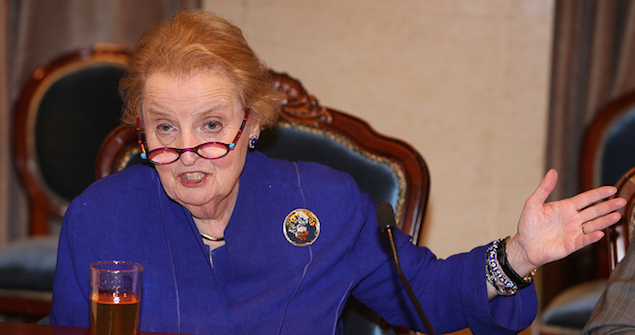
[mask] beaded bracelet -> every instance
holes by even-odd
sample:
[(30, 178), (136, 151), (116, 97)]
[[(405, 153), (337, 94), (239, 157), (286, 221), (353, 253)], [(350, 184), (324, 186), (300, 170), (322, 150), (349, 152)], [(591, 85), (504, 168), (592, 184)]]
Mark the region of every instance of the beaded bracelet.
[(498, 267), (497, 263), (498, 263), (497, 257), (499, 245), (503, 239), (495, 241), (488, 247), (487, 251), (486, 274), (487, 281), (495, 288), (498, 295), (509, 296), (516, 294), (518, 289), (517, 285), (508, 279)]
[(498, 263), (507, 277), (520, 289), (528, 287), (532, 282), (536, 272), (535, 268), (531, 273), (524, 277), (522, 277), (512, 268), (507, 259), (506, 248), (506, 244), (510, 237), (508, 236), (500, 242), (497, 254)]

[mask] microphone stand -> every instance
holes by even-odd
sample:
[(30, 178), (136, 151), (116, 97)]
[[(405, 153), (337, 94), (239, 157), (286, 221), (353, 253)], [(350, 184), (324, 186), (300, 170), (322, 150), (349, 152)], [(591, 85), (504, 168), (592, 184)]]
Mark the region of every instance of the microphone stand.
[[(388, 235), (391, 247), (394, 262), (400, 279), (406, 291), (429, 335), (436, 335), (436, 334), (422, 308), (401, 268), (393, 233), (393, 229), (395, 229), (394, 216), (394, 212), (391, 205), (385, 202), (378, 205), (377, 209), (378, 215), (378, 220), (383, 218), (389, 220), (383, 227), (381, 222), (379, 223), (382, 231), (385, 230)], [(388, 217), (387, 212), (389, 209), (390, 216)]]

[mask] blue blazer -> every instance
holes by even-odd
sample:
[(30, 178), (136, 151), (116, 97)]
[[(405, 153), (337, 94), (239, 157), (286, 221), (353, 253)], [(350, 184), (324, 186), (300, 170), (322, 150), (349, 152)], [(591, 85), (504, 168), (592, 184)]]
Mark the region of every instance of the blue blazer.
[[(60, 237), (51, 319), (52, 324), (86, 327), (90, 326), (89, 263), (102, 260), (123, 260), (137, 262), (144, 266), (139, 330), (194, 334), (342, 334), (341, 314), (345, 303), (351, 294), (391, 323), (425, 331), (395, 272), (386, 238), (379, 230), (375, 215), (375, 206), (367, 195), (362, 193), (350, 175), (314, 163), (273, 160), (257, 152), (250, 152), (240, 180), (238, 199), (225, 233), (226, 244), (212, 251), (204, 244), (188, 210), (168, 198), (154, 168), (142, 165), (137, 165), (97, 181), (71, 203), (65, 216)], [(407, 235), (397, 231), (396, 240), (403, 269), (436, 331), (442, 333), (470, 327), (473, 334), (514, 334), (530, 325), (537, 314), (537, 299), (533, 285), (510, 297), (498, 297), (488, 303), (485, 274), (486, 246), (478, 247), (469, 252), (438, 260), (428, 248), (414, 246)], [(318, 217), (321, 229), (318, 238), (308, 246), (293, 245), (284, 235), (283, 223), (290, 212), (299, 208), (308, 209)]]

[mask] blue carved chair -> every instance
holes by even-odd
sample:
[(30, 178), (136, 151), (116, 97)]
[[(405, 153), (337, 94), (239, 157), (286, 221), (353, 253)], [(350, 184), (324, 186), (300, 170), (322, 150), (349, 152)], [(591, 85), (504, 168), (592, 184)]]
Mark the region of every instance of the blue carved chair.
[[(582, 191), (605, 185), (615, 185), (621, 190), (620, 179), (624, 177), (635, 164), (635, 92), (629, 92), (611, 101), (601, 108), (585, 130), (581, 154), (580, 167), (580, 186)], [(626, 245), (624, 226), (618, 223), (614, 227), (606, 231), (606, 237), (595, 246), (591, 256), (596, 257), (598, 279), (584, 282), (571, 287), (555, 297), (553, 301), (544, 310), (541, 322), (541, 335), (554, 335), (580, 333), (606, 285), (606, 279), (618, 260), (623, 257)]]
[(113, 45), (96, 45), (92, 47), (63, 55), (37, 69), (21, 92), (14, 115), (13, 138), (15, 165), (28, 201), (29, 217), (29, 235), (27, 239), (12, 242), (0, 249), (0, 314), (18, 317), (24, 320), (34, 320), (50, 314), (53, 276), (56, 261), (59, 224), (69, 202), (94, 180), (94, 167), (98, 149), (106, 135), (120, 123), (122, 104), (118, 94), (118, 84), (127, 67), (128, 55), (123, 48)]
[[(258, 149), (270, 157), (292, 160), (316, 161), (347, 172), (353, 176), (362, 190), (370, 194), (375, 202), (389, 201), (395, 209), (398, 226), (413, 238), (413, 244), (418, 241), (426, 209), (429, 187), (429, 176), (426, 163), (418, 152), (405, 142), (378, 134), (365, 121), (346, 113), (322, 106), (305, 89), (299, 81), (285, 74), (270, 72), (277, 87), (286, 97), (280, 112), (280, 119), (274, 127), (262, 132), (258, 144)], [(123, 124), (114, 130), (101, 146), (96, 168), (96, 177), (102, 177), (139, 162), (136, 132)], [(408, 332), (408, 330), (392, 327), (354, 298), (347, 305), (344, 316), (345, 334), (390, 334)]]

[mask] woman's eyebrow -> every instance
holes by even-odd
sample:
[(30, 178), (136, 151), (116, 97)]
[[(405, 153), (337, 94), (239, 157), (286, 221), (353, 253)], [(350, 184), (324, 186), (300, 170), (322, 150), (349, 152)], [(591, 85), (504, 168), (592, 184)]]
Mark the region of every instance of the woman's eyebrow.
[(222, 117), (223, 116), (230, 110), (230, 108), (229, 104), (223, 103), (221, 103), (206, 107), (205, 108), (198, 111), (191, 113), (195, 116), (204, 116), (213, 115), (218, 116), (220, 113)]
[(171, 114), (167, 112), (162, 111), (151, 108), (147, 108), (149, 109), (146, 109), (146, 113), (148, 113), (148, 117), (157, 118), (166, 118), (171, 116)]

